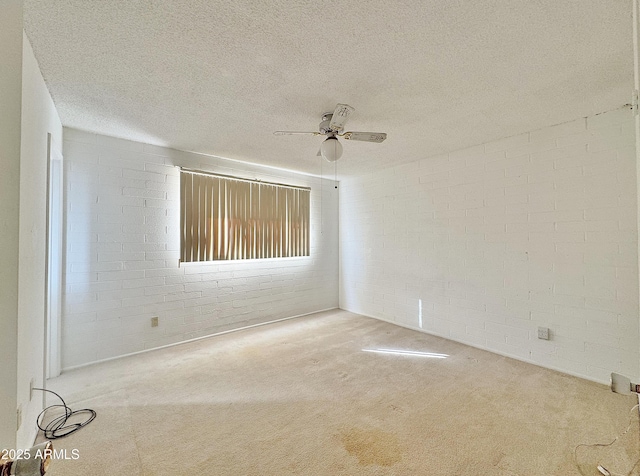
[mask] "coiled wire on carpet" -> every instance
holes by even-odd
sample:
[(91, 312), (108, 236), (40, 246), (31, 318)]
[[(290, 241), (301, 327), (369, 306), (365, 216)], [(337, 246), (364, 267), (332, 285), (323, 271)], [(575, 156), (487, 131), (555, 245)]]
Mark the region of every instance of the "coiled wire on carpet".
[[(629, 425), (623, 432), (619, 434), (609, 443), (584, 444), (580, 444), (575, 447), (573, 453), (573, 458), (580, 474), (584, 476), (577, 458), (577, 450), (582, 447), (589, 448), (603, 448), (611, 446), (622, 437), (627, 434), (633, 425), (635, 419), (634, 416), (634, 410), (640, 410), (640, 404), (636, 404), (629, 412)], [(637, 459), (629, 471), (623, 474), (611, 472), (599, 464), (597, 468), (601, 474), (609, 476), (630, 476), (640, 462), (640, 459)]]
[[(91, 409), (82, 409), (74, 411), (67, 405), (62, 397), (55, 392), (46, 389), (38, 388), (32, 388), (35, 390), (51, 393), (60, 399), (62, 404), (51, 405), (47, 407), (38, 415), (37, 422), (37, 426), (44, 434), (45, 438), (51, 440), (65, 437), (77, 431), (86, 426), (94, 420), (97, 415), (95, 411)], [(57, 417), (44, 426), (42, 426), (45, 414), (55, 408), (64, 408), (64, 414)], [(85, 421), (78, 422), (71, 422), (67, 424), (70, 418), (83, 414), (89, 414)]]

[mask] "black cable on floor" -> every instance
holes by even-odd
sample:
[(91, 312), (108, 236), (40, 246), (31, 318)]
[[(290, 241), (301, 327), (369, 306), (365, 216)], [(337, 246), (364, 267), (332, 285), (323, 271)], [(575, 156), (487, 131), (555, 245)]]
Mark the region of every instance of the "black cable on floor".
[[(35, 390), (51, 393), (60, 399), (62, 404), (47, 406), (38, 416), (37, 421), (37, 425), (40, 430), (44, 432), (45, 438), (51, 440), (65, 437), (81, 429), (93, 421), (97, 415), (95, 411), (91, 409), (84, 409), (73, 411), (66, 404), (60, 395), (50, 390), (39, 388), (32, 388)], [(50, 410), (55, 408), (64, 408), (64, 414), (54, 419), (43, 427), (42, 422), (46, 413)], [(69, 423), (67, 426), (68, 419), (81, 414), (87, 414), (89, 415), (85, 421), (77, 423)]]

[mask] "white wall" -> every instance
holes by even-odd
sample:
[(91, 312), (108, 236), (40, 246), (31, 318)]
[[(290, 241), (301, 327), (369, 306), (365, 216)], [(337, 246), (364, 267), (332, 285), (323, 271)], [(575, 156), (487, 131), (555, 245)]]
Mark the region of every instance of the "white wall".
[[(30, 399), (30, 381), (42, 387), (44, 367), (45, 293), (46, 205), (47, 173), (47, 134), (52, 133), (60, 149), (62, 142), (62, 127), (27, 38), (23, 33), (22, 2), (3, 2), (0, 20), (0, 106), (0, 153), (2, 168), (0, 176), (0, 200), (3, 204), (0, 214), (0, 313), (0, 360), (0, 448), (23, 448), (32, 446), (36, 432), (36, 418), (42, 407), (42, 395)], [(22, 407), (22, 425), (17, 429), (16, 409)]]
[[(65, 128), (64, 143), (66, 186), (66, 266), (63, 302), (63, 369), (199, 337), (234, 328), (298, 315), (338, 306), (338, 192), (330, 181), (325, 181), (322, 196), (323, 223), (321, 227), (319, 179), (312, 177), (87, 133)], [(179, 171), (175, 165), (239, 176), (311, 187), (311, 257), (238, 261), (179, 265)], [(152, 316), (159, 316), (160, 326), (153, 329), (149, 323)]]
[(30, 382), (33, 378), (36, 387), (42, 388), (44, 375), (45, 295), (45, 282), (47, 234), (46, 198), (47, 188), (47, 135), (51, 132), (55, 148), (62, 149), (62, 126), (54, 105), (38, 66), (28, 39), (24, 35), (23, 46), (21, 153), (20, 174), (20, 218), (18, 319), (18, 405), (22, 405), (23, 423), (18, 432), (17, 443), (19, 447), (31, 447), (36, 435), (36, 418), (42, 409), (43, 395), (39, 392), (30, 399)]
[[(635, 143), (632, 114), (628, 108), (622, 109), (463, 150), (343, 180), (340, 197), (340, 306), (345, 309), (389, 321), (600, 382), (608, 382), (610, 371), (617, 371), (637, 379), (640, 375), (638, 300)], [(537, 326), (550, 327), (551, 341), (537, 340)]]
[(0, 18), (0, 97), (0, 162), (2, 169), (0, 177), (0, 252), (0, 352), (0, 448), (15, 448), (16, 437), (17, 379), (18, 288), (19, 203), (20, 146), (21, 122), (22, 56), (22, 2), (16, 1), (2, 2), (2, 12)]

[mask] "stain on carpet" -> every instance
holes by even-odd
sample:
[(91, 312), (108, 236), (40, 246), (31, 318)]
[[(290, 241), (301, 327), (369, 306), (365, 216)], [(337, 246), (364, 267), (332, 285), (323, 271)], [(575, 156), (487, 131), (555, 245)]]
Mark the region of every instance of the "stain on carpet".
[(494, 466), (498, 466), (505, 456), (506, 456), (505, 453), (501, 452), (498, 453), (498, 454), (493, 457), (492, 463)]
[(384, 466), (391, 466), (398, 462), (402, 459), (402, 451), (395, 435), (391, 433), (376, 429), (366, 430), (353, 428), (342, 433), (341, 440), (344, 447), (349, 454), (358, 458), (359, 464), (363, 466), (375, 465)]
[(387, 407), (394, 412), (400, 413), (404, 413), (405, 411), (404, 409), (398, 406), (391, 404)]

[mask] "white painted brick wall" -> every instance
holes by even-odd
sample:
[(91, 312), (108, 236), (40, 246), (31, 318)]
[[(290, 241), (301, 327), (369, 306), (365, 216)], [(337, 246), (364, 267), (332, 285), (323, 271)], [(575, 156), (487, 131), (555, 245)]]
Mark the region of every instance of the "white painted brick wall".
[[(66, 168), (66, 266), (63, 302), (63, 367), (67, 368), (208, 335), (225, 330), (326, 309), (338, 307), (338, 198), (333, 182), (307, 176), (87, 133), (65, 128), (64, 152)], [(244, 177), (311, 187), (311, 257), (178, 265), (179, 251), (179, 171), (175, 165)], [(150, 324), (152, 316), (159, 316), (159, 327), (153, 329)]]
[[(639, 338), (635, 143), (632, 114), (625, 108), (408, 164), (369, 173), (342, 181), (340, 199), (340, 308), (420, 329), (420, 302), (423, 331), (605, 383), (611, 370), (640, 378), (640, 343)], [(537, 340), (537, 326), (551, 328), (551, 341)]]

